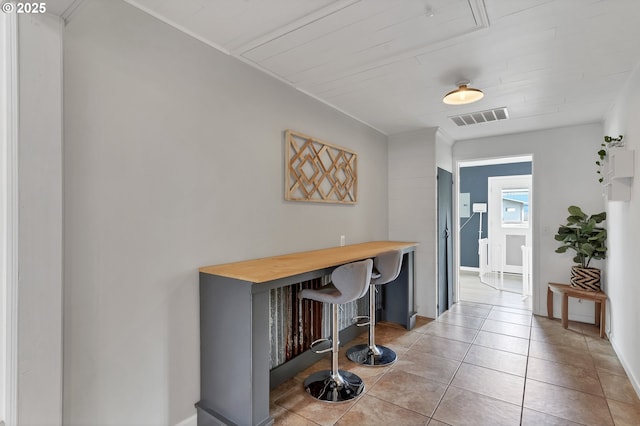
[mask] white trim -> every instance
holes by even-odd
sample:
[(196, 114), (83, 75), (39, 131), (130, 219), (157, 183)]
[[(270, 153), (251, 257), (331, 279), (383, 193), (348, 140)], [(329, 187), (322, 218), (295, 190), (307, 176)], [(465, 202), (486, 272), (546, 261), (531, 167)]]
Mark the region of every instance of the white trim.
[(175, 426), (197, 426), (197, 414), (195, 414), (191, 416), (176, 424)]
[(3, 177), (5, 184), (3, 191), (3, 205), (5, 215), (2, 227), (6, 234), (4, 250), (4, 269), (2, 278), (5, 285), (6, 307), (6, 353), (5, 368), (6, 374), (5, 393), (5, 422), (7, 426), (18, 424), (17, 385), (18, 315), (18, 141), (18, 113), (19, 109), (18, 100), (18, 31), (16, 14), (5, 14), (4, 38), (6, 42), (7, 55), (6, 60), (6, 103), (7, 113), (6, 122), (7, 126), (4, 141), (4, 165), (5, 173)]
[[(615, 352), (633, 387), (637, 395), (640, 399), (640, 383), (637, 377), (633, 374), (633, 370), (629, 364), (626, 360), (622, 355), (623, 352), (619, 350), (616, 339), (608, 333), (606, 334), (609, 339), (614, 351)], [(609, 326), (609, 322), (607, 322), (607, 326)]]

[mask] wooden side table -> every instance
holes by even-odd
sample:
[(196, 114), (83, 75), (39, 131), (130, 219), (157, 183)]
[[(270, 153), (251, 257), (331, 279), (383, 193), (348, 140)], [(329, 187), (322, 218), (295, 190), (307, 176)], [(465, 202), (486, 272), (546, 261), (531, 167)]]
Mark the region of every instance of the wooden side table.
[(549, 318), (553, 320), (553, 293), (561, 294), (563, 298), (562, 301), (561, 318), (563, 328), (568, 328), (568, 297), (572, 297), (587, 300), (591, 300), (595, 302), (595, 325), (600, 327), (600, 336), (602, 339), (605, 335), (606, 301), (607, 296), (603, 291), (596, 292), (579, 289), (566, 284), (555, 283), (549, 282), (547, 294), (547, 309)]

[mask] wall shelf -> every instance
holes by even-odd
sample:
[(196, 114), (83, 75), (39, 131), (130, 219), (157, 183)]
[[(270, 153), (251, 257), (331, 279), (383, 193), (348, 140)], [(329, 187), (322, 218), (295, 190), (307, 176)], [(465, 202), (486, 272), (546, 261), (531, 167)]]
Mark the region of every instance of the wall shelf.
[(608, 158), (606, 163), (605, 184), (605, 193), (609, 201), (629, 201), (631, 197), (631, 188), (635, 170), (635, 151), (623, 148), (611, 148), (608, 153)]

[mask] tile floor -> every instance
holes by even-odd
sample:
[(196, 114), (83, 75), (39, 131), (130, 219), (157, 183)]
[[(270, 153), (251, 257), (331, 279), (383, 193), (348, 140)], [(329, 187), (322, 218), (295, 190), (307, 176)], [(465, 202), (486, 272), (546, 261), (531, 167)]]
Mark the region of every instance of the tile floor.
[[(495, 305), (506, 306), (527, 310), (531, 310), (532, 304), (532, 297), (522, 298), (522, 294), (506, 291), (500, 291), (488, 285), (481, 282), (477, 272), (463, 270), (459, 270), (459, 299), (464, 300)], [(504, 274), (504, 283), (505, 287), (522, 289), (522, 281), (521, 276), (509, 274)]]
[[(365, 393), (355, 402), (332, 404), (317, 402), (304, 391), (301, 383), (307, 375), (316, 370), (329, 368), (328, 356), (271, 392), (271, 413), (277, 425), (434, 425), (640, 425), (640, 401), (608, 341), (598, 337), (598, 329), (591, 325), (570, 322), (569, 330), (563, 329), (558, 321), (531, 315), (530, 311), (481, 303), (461, 302), (435, 321), (420, 318), (414, 330), (409, 331), (391, 324), (378, 324), (377, 341), (396, 350), (399, 358), (397, 363), (388, 367), (368, 368), (354, 364), (345, 357), (343, 348), (340, 359), (341, 367), (360, 375), (365, 381)], [(367, 338), (364, 333), (360, 339), (363, 343)]]

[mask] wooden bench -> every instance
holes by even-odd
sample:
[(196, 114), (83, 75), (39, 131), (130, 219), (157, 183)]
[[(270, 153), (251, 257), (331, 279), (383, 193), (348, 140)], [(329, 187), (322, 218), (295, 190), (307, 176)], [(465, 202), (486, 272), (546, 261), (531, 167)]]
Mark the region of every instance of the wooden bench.
[(597, 292), (584, 290), (565, 284), (554, 283), (550, 282), (548, 285), (547, 300), (548, 318), (553, 319), (553, 293), (557, 293), (562, 295), (562, 304), (561, 315), (562, 325), (565, 329), (568, 328), (568, 297), (572, 297), (587, 300), (591, 300), (595, 302), (595, 325), (600, 327), (600, 336), (602, 339), (605, 335), (606, 302), (607, 296), (604, 292), (599, 291)]

